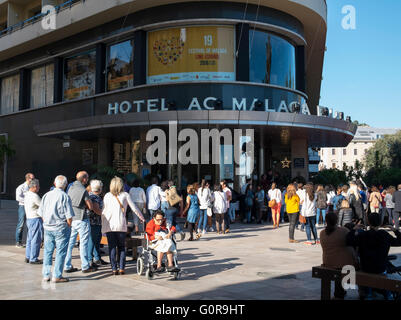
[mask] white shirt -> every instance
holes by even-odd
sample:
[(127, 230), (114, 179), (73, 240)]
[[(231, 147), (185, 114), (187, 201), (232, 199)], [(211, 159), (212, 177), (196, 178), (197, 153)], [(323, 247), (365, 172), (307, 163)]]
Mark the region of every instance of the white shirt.
[(145, 192), (141, 187), (137, 187), (137, 188), (134, 187), (130, 189), (129, 194), (130, 195), (133, 202), (144, 203), (146, 203), (146, 196)]
[(230, 201), (228, 200), (230, 196), (231, 197), (232, 195), (231, 190), (227, 187), (223, 189), (224, 194), (225, 193), (226, 199), (226, 203), (227, 211), (230, 207)]
[(299, 196), (300, 200), (300, 205), (302, 205), (301, 202), (304, 201), (305, 201), (306, 195), (306, 191), (304, 189), (300, 189), (296, 191), (296, 194)]
[(30, 191), (29, 191), (25, 194), (24, 205), (27, 219), (39, 218), (41, 217), (38, 212), (41, 203), (41, 199), (38, 194)]
[(214, 213), (225, 213), (227, 210), (226, 201), (227, 201), (225, 193), (220, 191), (214, 191), (213, 196), (214, 197), (213, 208)]
[(202, 193), (202, 188), (200, 188), (198, 189), (198, 193), (199, 205), (200, 209), (206, 209), (208, 208), (210, 204), (211, 192), (209, 188), (204, 188)]
[(276, 202), (277, 203), (281, 203), (282, 199), (281, 191), (277, 188), (273, 189), (275, 190), (271, 189), (268, 192), (269, 199), (272, 200), (274, 199)]
[(301, 212), (302, 216), (307, 217), (311, 217), (316, 215), (316, 197), (314, 197), (313, 201), (310, 200), (308, 195), (307, 195), (305, 191), (305, 196)]
[(332, 200), (335, 195), (336, 194), (332, 191), (331, 190), (328, 194), (327, 192), (327, 200), (328, 198), (327, 202), (328, 206), (330, 204), (332, 204)]
[(147, 204), (149, 210), (157, 210), (160, 208), (161, 200), (161, 188), (155, 184), (154, 184), (149, 187), (148, 187), (146, 192)]
[(17, 187), (16, 192), (16, 201), (18, 201), (20, 206), (22, 206), (24, 205), (24, 201), (25, 195), (29, 190), (28, 183), (26, 182)]
[(102, 212), (102, 233), (113, 232), (126, 232), (127, 230), (126, 214), (127, 206), (129, 205), (133, 212), (142, 220), (144, 219), (142, 214), (137, 207), (133, 202), (131, 198), (127, 192), (122, 192), (117, 196), (120, 202), (124, 209), (122, 209), (118, 201), (114, 195), (109, 192), (105, 195), (104, 200), (104, 208)]

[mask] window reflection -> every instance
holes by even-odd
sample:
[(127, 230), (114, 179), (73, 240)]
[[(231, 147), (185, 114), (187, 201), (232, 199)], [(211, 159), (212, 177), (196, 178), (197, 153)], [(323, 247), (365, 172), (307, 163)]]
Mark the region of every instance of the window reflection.
[(31, 91), (30, 104), (31, 108), (37, 108), (52, 104), (53, 102), (54, 80), (54, 64), (49, 64), (32, 70), (31, 77)]
[(107, 90), (110, 91), (121, 89), (133, 86), (134, 79), (133, 70), (133, 40), (122, 42), (108, 47), (107, 76)]
[(8, 77), (2, 79), (1, 84), (1, 114), (9, 114), (18, 111), (19, 106), (19, 96), (20, 80), (20, 76), (21, 75), (18, 74)]
[(295, 89), (295, 47), (285, 40), (277, 36), (263, 31), (256, 30), (251, 32), (250, 41), (250, 82), (264, 83), (282, 86), (289, 88)]
[(96, 59), (96, 55), (95, 51), (90, 51), (65, 60), (64, 77), (64, 100), (68, 100), (90, 96), (95, 94), (95, 79)]

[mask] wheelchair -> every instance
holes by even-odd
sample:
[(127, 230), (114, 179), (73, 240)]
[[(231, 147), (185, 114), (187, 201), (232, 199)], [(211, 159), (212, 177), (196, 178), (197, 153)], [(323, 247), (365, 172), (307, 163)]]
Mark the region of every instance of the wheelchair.
[[(146, 243), (142, 248), (141, 252), (137, 259), (137, 274), (142, 276), (146, 275), (147, 279), (149, 280), (153, 279), (155, 274), (159, 274), (155, 272), (157, 265), (157, 255), (156, 251), (151, 248), (151, 244), (157, 242), (157, 240), (150, 241), (147, 233), (145, 231)], [(167, 269), (166, 255), (165, 253), (162, 263), (162, 267), (165, 271), (164, 272), (168, 273), (175, 279), (173, 280), (178, 280), (181, 276), (181, 270), (177, 271), (173, 271), (169, 272)], [(178, 268), (177, 252), (173, 252), (173, 263), (175, 268)], [(174, 233), (172, 236), (172, 240), (177, 248), (176, 241)]]

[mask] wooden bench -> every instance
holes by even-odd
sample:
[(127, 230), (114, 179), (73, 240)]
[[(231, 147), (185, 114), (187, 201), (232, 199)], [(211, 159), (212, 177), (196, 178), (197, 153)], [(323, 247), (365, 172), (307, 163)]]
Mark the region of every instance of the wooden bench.
[[(378, 289), (387, 290), (393, 292), (397, 292), (401, 293), (401, 280), (390, 279), (385, 276), (367, 273), (356, 271), (355, 279), (356, 285)], [(331, 281), (341, 280), (347, 274), (342, 274), (341, 270), (324, 267), (320, 266), (312, 267), (312, 277), (321, 279), (321, 300), (331, 300)]]

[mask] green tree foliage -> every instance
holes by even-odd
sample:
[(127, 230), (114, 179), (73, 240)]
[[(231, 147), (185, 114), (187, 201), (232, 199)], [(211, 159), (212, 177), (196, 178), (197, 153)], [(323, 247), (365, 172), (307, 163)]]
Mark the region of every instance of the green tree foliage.
[(381, 139), (377, 140), (373, 147), (369, 149), (366, 155), (365, 161), (365, 165), (368, 171), (372, 169), (378, 170), (382, 169), (397, 168), (401, 168), (401, 131), (399, 131), (395, 134), (391, 135), (386, 135)]
[(313, 182), (314, 184), (331, 185), (336, 186), (344, 184), (348, 182), (347, 175), (346, 171), (342, 171), (337, 169), (326, 169), (319, 171), (319, 173), (314, 177)]

